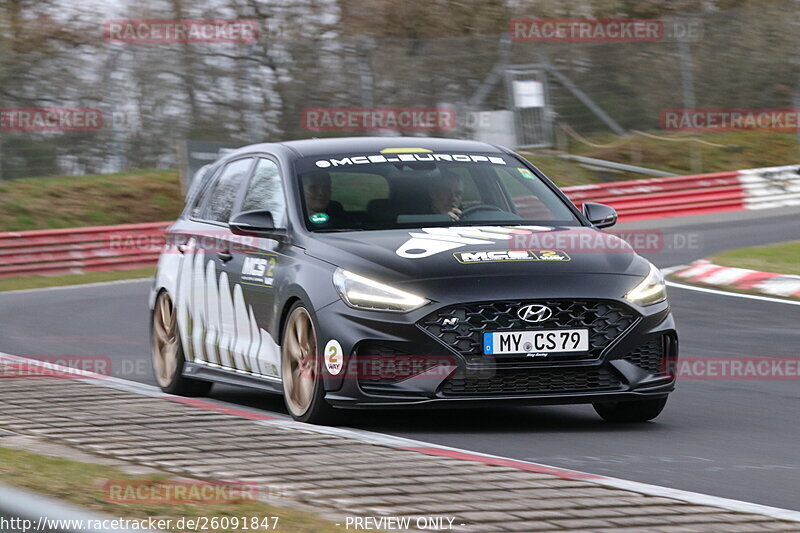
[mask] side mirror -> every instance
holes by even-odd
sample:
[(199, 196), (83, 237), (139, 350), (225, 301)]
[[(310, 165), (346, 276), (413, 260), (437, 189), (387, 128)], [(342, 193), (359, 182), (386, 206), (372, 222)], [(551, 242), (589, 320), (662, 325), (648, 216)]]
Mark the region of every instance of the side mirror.
[(238, 235), (255, 236), (271, 238), (277, 240), (284, 240), (287, 235), (285, 230), (275, 228), (274, 220), (270, 211), (266, 210), (254, 210), (240, 213), (235, 216), (229, 221), (229, 225), (231, 232)]
[(618, 215), (615, 209), (607, 205), (593, 202), (585, 202), (582, 206), (582, 211), (585, 217), (594, 225), (598, 228), (606, 228), (615, 225), (618, 219)]

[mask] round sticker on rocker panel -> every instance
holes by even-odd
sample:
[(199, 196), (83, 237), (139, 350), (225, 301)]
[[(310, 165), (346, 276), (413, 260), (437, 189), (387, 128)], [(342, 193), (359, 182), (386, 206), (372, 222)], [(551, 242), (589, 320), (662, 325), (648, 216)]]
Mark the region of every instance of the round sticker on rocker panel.
[(339, 342), (335, 340), (331, 340), (325, 345), (324, 356), (325, 366), (328, 372), (332, 375), (338, 375), (341, 371), (343, 367), (343, 355), (341, 346)]

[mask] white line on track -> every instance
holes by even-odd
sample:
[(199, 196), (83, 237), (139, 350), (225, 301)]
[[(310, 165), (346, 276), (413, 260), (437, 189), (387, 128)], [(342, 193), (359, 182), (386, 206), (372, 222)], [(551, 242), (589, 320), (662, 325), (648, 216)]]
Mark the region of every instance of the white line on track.
[(794, 301), (785, 299), (763, 296), (740, 293), (731, 292), (715, 289), (683, 284), (670, 281), (666, 281), (667, 286), (675, 288), (723, 296), (735, 297), (740, 298), (777, 303), (796, 306), (800, 305), (800, 301)]
[[(800, 522), (800, 512), (676, 489), (544, 465), (537, 463), (487, 454), (358, 429), (318, 426), (294, 421), (281, 414), (269, 412), (270, 416), (275, 415), (277, 419), (254, 421), (259, 424), (274, 425), (299, 431), (341, 436), (370, 444), (409, 449), (434, 449), (453, 452), (460, 455), (463, 460), (491, 459), (579, 475), (583, 481), (658, 497), (670, 498), (697, 505), (713, 506), (737, 512), (759, 514), (781, 520)], [(99, 375), (79, 370), (62, 368), (62, 372), (69, 372), (82, 377), (81, 381), (98, 386), (111, 388), (154, 397), (177, 398), (162, 392), (156, 387), (136, 382)], [(51, 368), (60, 369), (57, 365), (0, 352), (0, 360), (15, 362), (25, 361), (34, 365), (46, 365)], [(205, 400), (226, 407), (230, 407), (232, 411), (259, 413), (263, 412), (227, 402), (210, 399)]]
[(0, 291), (0, 297), (7, 294), (17, 294), (34, 293), (42, 291), (54, 291), (96, 287), (111, 286), (115, 285), (139, 283), (153, 280), (153, 277), (147, 278), (140, 278), (91, 283), (46, 287), (31, 289), (20, 289), (16, 290)]
[[(795, 301), (779, 298), (726, 291), (718, 289), (709, 288), (679, 283), (667, 280), (665, 285), (679, 289), (689, 290), (711, 294), (749, 299), (774, 303), (793, 305), (800, 305), (800, 301)], [(665, 277), (670, 274), (689, 267), (686, 265), (678, 265), (672, 267), (662, 268), (661, 271)]]

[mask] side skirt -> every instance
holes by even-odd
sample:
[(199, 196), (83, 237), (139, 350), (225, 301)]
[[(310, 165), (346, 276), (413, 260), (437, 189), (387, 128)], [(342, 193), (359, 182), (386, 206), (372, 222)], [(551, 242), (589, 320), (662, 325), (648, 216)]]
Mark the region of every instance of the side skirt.
[(282, 383), (280, 379), (275, 377), (251, 373), (222, 366), (215, 363), (210, 363), (203, 361), (196, 361), (192, 362), (186, 362), (184, 366), (183, 375), (190, 378), (253, 388), (275, 393), (283, 394)]

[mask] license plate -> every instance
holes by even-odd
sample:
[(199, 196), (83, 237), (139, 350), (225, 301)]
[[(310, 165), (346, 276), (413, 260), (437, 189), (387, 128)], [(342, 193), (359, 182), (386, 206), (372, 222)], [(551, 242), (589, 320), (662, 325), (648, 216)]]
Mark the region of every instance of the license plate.
[(589, 334), (588, 329), (563, 329), (559, 330), (516, 331), (484, 333), (484, 355), (510, 354), (585, 352), (589, 350)]

